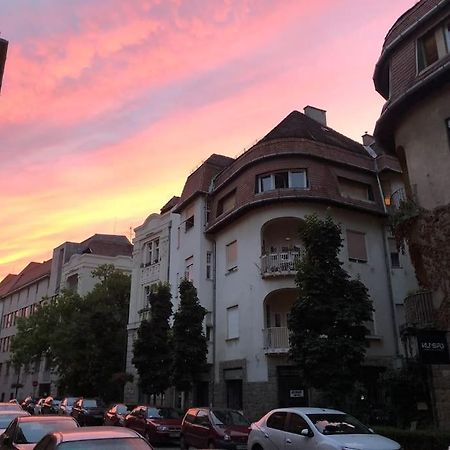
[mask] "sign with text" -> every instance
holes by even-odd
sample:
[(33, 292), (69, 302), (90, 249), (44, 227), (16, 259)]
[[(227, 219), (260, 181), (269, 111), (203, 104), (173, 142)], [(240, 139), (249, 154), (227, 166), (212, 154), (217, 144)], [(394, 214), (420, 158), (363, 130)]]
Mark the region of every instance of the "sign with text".
[(304, 390), (296, 389), (291, 389), (290, 392), (290, 397), (293, 398), (303, 398), (304, 396)]
[(450, 364), (450, 360), (446, 332), (436, 331), (422, 331), (417, 336), (419, 353), (421, 360), (424, 364)]

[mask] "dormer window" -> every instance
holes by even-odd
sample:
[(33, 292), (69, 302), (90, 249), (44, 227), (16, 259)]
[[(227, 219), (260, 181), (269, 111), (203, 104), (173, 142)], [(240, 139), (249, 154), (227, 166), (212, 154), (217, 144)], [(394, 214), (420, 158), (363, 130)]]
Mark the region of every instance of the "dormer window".
[(417, 45), (418, 61), (418, 70), (419, 72), (431, 65), (448, 54), (450, 50), (450, 23), (444, 23), (430, 30), (418, 39)]
[(259, 193), (280, 189), (297, 188), (302, 189), (307, 188), (307, 177), (305, 169), (298, 169), (300, 170), (282, 171), (276, 172), (269, 174), (259, 175), (257, 178), (257, 182), (256, 191)]

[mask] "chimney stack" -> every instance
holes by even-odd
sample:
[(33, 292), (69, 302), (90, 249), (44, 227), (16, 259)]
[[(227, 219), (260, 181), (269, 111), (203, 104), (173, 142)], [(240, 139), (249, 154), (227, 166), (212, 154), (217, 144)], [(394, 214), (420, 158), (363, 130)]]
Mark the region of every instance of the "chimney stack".
[(364, 146), (369, 146), (376, 142), (375, 141), (374, 137), (366, 132), (365, 133), (362, 137), (362, 142)]
[(318, 122), (323, 126), (327, 126), (326, 113), (326, 111), (309, 105), (305, 107), (304, 108), (304, 114), (314, 120)]

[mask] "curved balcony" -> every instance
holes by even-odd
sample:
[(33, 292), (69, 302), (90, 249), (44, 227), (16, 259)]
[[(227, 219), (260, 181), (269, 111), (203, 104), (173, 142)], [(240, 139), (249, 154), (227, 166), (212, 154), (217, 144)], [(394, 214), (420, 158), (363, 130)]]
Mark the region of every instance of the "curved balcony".
[(288, 353), (289, 349), (289, 332), (288, 327), (271, 327), (269, 328), (263, 329), (264, 348), (265, 354), (284, 354)]
[(261, 257), (261, 272), (263, 278), (278, 276), (284, 276), (295, 275), (297, 262), (298, 262), (304, 252), (300, 247), (294, 247), (293, 249), (285, 248), (280, 251), (275, 250), (267, 254), (263, 254)]
[(419, 328), (434, 328), (436, 324), (435, 309), (433, 305), (432, 293), (428, 291), (423, 291), (406, 297), (404, 301), (406, 327)]

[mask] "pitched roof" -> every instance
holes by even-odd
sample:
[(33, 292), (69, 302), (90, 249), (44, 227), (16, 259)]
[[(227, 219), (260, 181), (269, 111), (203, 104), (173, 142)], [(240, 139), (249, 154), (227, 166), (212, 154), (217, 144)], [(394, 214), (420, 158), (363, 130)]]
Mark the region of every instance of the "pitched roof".
[(121, 255), (126, 256), (132, 256), (133, 246), (127, 238), (127, 236), (119, 235), (95, 234), (79, 244), (81, 248), (80, 253), (90, 253), (103, 256), (110, 256), (112, 257)]
[(13, 274), (8, 274), (0, 283), (0, 298), (8, 293), (10, 288), (14, 283), (19, 275)]
[(163, 214), (169, 211), (179, 202), (180, 198), (181, 197), (175, 196), (174, 196), (161, 208), (160, 213), (161, 214)]
[(255, 145), (273, 140), (293, 138), (301, 138), (320, 142), (342, 148), (346, 150), (367, 156), (367, 152), (362, 145), (341, 134), (329, 127), (323, 125), (317, 121), (298, 111), (294, 110)]
[[(46, 276), (50, 276), (50, 273), (52, 261), (51, 259), (42, 263), (32, 262), (27, 265), (18, 275), (12, 275), (14, 278), (13, 282), (9, 284), (8, 288), (1, 295), (7, 294), (23, 287), (37, 280)], [(3, 280), (2, 285), (8, 277), (8, 276)]]
[(230, 165), (234, 160), (233, 158), (217, 154), (212, 154), (209, 158), (202, 163), (187, 179), (185, 184), (178, 204), (174, 211), (176, 212), (180, 212), (181, 208), (197, 194), (200, 193), (207, 193), (211, 182), (214, 176), (226, 167)]

